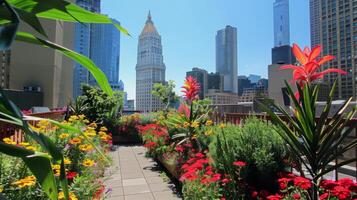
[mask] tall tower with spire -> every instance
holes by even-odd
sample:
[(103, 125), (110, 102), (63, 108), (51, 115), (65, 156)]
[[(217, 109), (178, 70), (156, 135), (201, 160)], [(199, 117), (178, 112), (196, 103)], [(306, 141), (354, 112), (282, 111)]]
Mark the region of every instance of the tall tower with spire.
[(165, 72), (166, 68), (163, 59), (161, 37), (157, 31), (152, 20), (150, 10), (144, 27), (139, 37), (138, 46), (137, 60), (136, 71), (136, 109), (145, 112), (152, 112), (156, 111), (161, 110), (164, 106), (157, 97), (153, 96), (152, 93), (153, 85), (156, 83), (165, 83)]

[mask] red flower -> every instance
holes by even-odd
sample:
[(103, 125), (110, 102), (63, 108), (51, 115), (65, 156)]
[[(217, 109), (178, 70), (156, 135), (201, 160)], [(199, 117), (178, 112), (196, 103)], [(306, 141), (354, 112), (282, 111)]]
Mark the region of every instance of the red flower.
[(279, 186), (281, 190), (285, 190), (286, 189), (288, 184), (291, 179), (287, 178), (281, 178), (279, 179), (278, 180)]
[(344, 178), (340, 179), (336, 182), (341, 186), (342, 186), (346, 188), (349, 188), (354, 185), (354, 184), (353, 180), (352, 180), (348, 178)]
[(179, 145), (175, 147), (175, 150), (178, 152), (183, 152), (184, 150), (184, 148), (180, 145)]
[(257, 191), (253, 191), (251, 194), (251, 197), (255, 199), (257, 198), (258, 194), (258, 192)]
[(323, 180), (320, 185), (320, 187), (326, 190), (332, 190), (336, 185), (337, 187), (338, 183), (334, 181), (330, 180)]
[(223, 180), (222, 178), (222, 183), (226, 184), (227, 182), (228, 184), (230, 180), (226, 178), (224, 178)]
[(301, 188), (301, 189), (306, 190), (310, 189), (312, 186), (312, 185), (311, 181), (305, 178), (301, 177), (296, 177), (294, 180), (294, 185)]
[(325, 200), (329, 198), (329, 193), (325, 193), (321, 195), (320, 196), (320, 200)]
[(188, 100), (192, 101), (198, 99), (198, 94), (200, 87), (200, 86), (196, 79), (191, 76), (187, 76), (184, 83), (184, 86), (182, 86), (183, 90), (181, 91), (184, 93), (184, 97)]
[(301, 195), (297, 193), (296, 193), (292, 195), (293, 199), (300, 199), (301, 197)]
[(243, 167), (247, 165), (245, 162), (241, 161), (240, 161), (233, 162), (233, 165), (236, 166)]
[(332, 191), (332, 195), (338, 197), (338, 199), (342, 200), (347, 199), (350, 197), (350, 192), (347, 188), (340, 186), (336, 186)]
[(279, 200), (283, 198), (281, 195), (277, 194), (273, 195), (271, 195), (267, 197), (267, 200)]
[(306, 46), (303, 52), (297, 44), (293, 44), (292, 51), (296, 58), (302, 66), (298, 66), (290, 65), (283, 66), (279, 69), (293, 69), (293, 80), (298, 82), (299, 84), (303, 84), (307, 82), (311, 82), (317, 79), (321, 79), (326, 74), (334, 72), (342, 74), (347, 74), (346, 72), (340, 69), (332, 68), (325, 70), (321, 72), (316, 71), (325, 63), (334, 59), (336, 57), (329, 55), (325, 56), (320, 59), (318, 59), (321, 52), (321, 46), (317, 46), (311, 50)]
[(66, 177), (68, 180), (72, 180), (73, 178), (77, 176), (77, 173), (75, 172), (68, 172), (66, 176)]
[(180, 114), (184, 114), (188, 119), (190, 116), (190, 110), (188, 106), (186, 105), (188, 104), (182, 103), (181, 103), (178, 109), (178, 111)]

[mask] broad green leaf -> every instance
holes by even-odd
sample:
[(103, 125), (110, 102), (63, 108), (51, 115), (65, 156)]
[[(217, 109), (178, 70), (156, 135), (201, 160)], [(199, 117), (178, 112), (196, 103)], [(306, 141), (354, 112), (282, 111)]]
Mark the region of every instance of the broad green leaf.
[(48, 0), (44, 1), (34, 0), (8, 0), (9, 3), (16, 8), (32, 14), (37, 16), (37, 17), (55, 20), (58, 20), (70, 22), (93, 23), (97, 23), (112, 24), (120, 31), (124, 34), (129, 35), (128, 31), (118, 24), (117, 23), (113, 23), (111, 19), (107, 16), (98, 13), (94, 13), (86, 10), (74, 4), (64, 0)]
[(45, 37), (48, 38), (48, 37), (39, 20), (33, 13), (29, 13), (24, 11), (20, 9), (16, 9), (15, 7), (15, 9), (21, 20), (22, 20), (32, 27), (32, 28)]
[(36, 181), (41, 184), (41, 189), (48, 195), (51, 200), (58, 200), (58, 194), (57, 187), (52, 168), (50, 160), (48, 156), (39, 154), (35, 154), (35, 152), (13, 145), (11, 145), (0, 142), (0, 152), (6, 154), (10, 156), (17, 157), (21, 158), (26, 164), (36, 178)]
[(101, 89), (110, 96), (113, 96), (113, 92), (105, 75), (89, 58), (64, 47), (46, 40), (41, 39), (29, 33), (23, 32), (17, 32), (16, 40), (20, 41), (39, 45), (47, 47), (52, 48), (60, 52), (64, 55), (68, 57), (77, 62), (87, 69), (93, 76), (96, 80)]

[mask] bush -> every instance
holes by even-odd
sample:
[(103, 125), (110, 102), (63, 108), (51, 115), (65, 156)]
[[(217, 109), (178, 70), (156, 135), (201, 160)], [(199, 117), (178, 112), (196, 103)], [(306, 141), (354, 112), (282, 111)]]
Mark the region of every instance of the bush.
[[(243, 127), (235, 126), (228, 126), (224, 128), (216, 128), (215, 131), (217, 134), (215, 138), (209, 146), (209, 151), (215, 166), (223, 174), (227, 174), (231, 175), (233, 180), (237, 180), (243, 178), (248, 185), (257, 188), (267, 188), (272, 190), (276, 190), (278, 189), (273, 180), (275, 180), (277, 172), (283, 171), (286, 166), (285, 161), (288, 155), (284, 144), (275, 130), (273, 125), (265, 123), (257, 119), (253, 118), (247, 120)], [(236, 170), (232, 164), (234, 161), (244, 161), (247, 165), (241, 177), (236, 177)], [(228, 191), (237, 192), (240, 188), (229, 188)], [(238, 187), (233, 183), (226, 187)]]

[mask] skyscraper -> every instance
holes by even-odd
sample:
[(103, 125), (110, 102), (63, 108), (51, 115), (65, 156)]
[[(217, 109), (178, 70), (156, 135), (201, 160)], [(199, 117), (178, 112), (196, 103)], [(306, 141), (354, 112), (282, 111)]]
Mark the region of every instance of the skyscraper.
[(289, 12), (289, 0), (275, 0), (273, 7), (274, 7), (274, 46), (277, 47), (286, 45), (290, 45), (290, 33)]
[(237, 60), (237, 28), (230, 26), (226, 26), (226, 28), (218, 31), (216, 37), (216, 71), (224, 76), (224, 92), (238, 93), (238, 86), (237, 77), (238, 73)]
[[(76, 23), (75, 26), (75, 43), (74, 48), (76, 52), (80, 53), (85, 56), (90, 57), (91, 38), (92, 36), (91, 31), (92, 33), (92, 24), (88, 24)], [(75, 98), (80, 95), (81, 95), (81, 84), (84, 83), (88, 83), (89, 81), (89, 74), (88, 70), (81, 65), (77, 63), (75, 65), (73, 79), (73, 97)], [(100, 12), (100, 0), (76, 0), (76, 4), (81, 7), (87, 10), (98, 13)]]
[(334, 81), (337, 80), (338, 82), (335, 95), (335, 98), (342, 99), (346, 99), (352, 96), (355, 100), (357, 96), (357, 25), (357, 5), (355, 1), (349, 0), (342, 1), (338, 0), (310, 0), (311, 43), (312, 48), (320, 43), (323, 48), (323, 55), (331, 55), (336, 56), (336, 59), (323, 66), (322, 69), (335, 68), (339, 68), (349, 73), (346, 75), (340, 75), (336, 73), (329, 74), (325, 76), (324, 81), (326, 83), (331, 87)]
[(157, 31), (152, 20), (150, 12), (149, 12), (146, 23), (139, 37), (138, 46), (137, 60), (136, 71), (136, 109), (144, 112), (148, 112), (157, 111), (163, 108), (164, 106), (156, 96), (152, 95), (153, 84), (157, 83), (165, 83), (165, 72), (166, 68), (163, 59), (161, 37)]
[[(120, 33), (118, 29), (114, 25), (110, 24), (92, 24), (91, 27), (90, 57), (95, 64), (104, 72), (108, 79), (109, 83), (114, 90), (120, 90), (121, 88), (119, 80), (119, 76), (120, 44)], [(93, 85), (97, 84), (95, 80), (92, 75), (89, 75), (89, 84)], [(112, 20), (119, 24), (119, 22), (113, 19)]]

